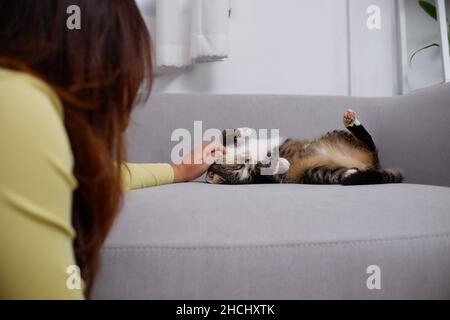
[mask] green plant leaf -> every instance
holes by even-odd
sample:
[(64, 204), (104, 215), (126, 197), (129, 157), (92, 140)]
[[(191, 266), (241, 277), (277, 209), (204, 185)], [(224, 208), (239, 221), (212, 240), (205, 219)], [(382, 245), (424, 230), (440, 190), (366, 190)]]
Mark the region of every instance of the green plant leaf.
[(419, 0), (418, 3), (421, 8), (429, 15), (434, 19), (437, 20), (437, 11), (435, 5), (432, 4), (425, 0)]
[[(437, 21), (437, 10), (435, 5), (431, 3), (426, 0), (419, 0), (418, 3), (421, 8), (431, 17)], [(410, 59), (410, 63), (411, 63), (415, 55), (421, 51), (427, 49), (431, 47), (440, 47), (440, 45), (436, 43), (435, 43), (428, 45), (418, 50), (413, 53)], [(450, 26), (448, 18), (447, 20), (448, 34), (448, 39), (450, 45)]]
[(448, 36), (449, 46), (450, 44), (450, 25), (448, 25), (447, 36)]
[(426, 46), (420, 49), (419, 49), (413, 53), (410, 59), (410, 63), (412, 63), (413, 59), (415, 56), (417, 54), (422, 51), (432, 47), (440, 47), (440, 44), (436, 43), (432, 43), (432, 44)]

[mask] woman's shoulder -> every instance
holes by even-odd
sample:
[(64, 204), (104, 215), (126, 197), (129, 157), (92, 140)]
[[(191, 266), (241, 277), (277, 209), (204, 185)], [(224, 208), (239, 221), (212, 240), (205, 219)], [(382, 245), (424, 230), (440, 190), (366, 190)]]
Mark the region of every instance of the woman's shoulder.
[[(31, 160), (43, 156), (48, 159), (53, 159), (52, 162), (57, 162), (59, 167), (65, 172), (69, 179), (73, 184), (71, 173), (74, 161), (69, 139), (64, 125), (62, 104), (57, 96), (49, 86), (39, 79), (25, 73), (0, 68), (0, 148), (7, 148), (9, 156), (26, 157)], [(6, 161), (4, 158), (1, 162)]]
[(41, 221), (45, 221), (48, 225), (57, 226), (72, 237), (74, 233), (70, 225), (70, 202), (72, 192), (76, 187), (76, 180), (73, 174), (74, 159), (69, 140), (62, 117), (62, 107), (49, 87), (43, 82), (26, 74), (2, 69), (0, 73), (0, 149), (2, 153), (0, 160), (0, 208), (20, 208), (19, 212), (25, 212)]
[(11, 102), (20, 102), (23, 107), (37, 105), (37, 104), (51, 107), (59, 116), (62, 120), (63, 116), (63, 109), (62, 104), (56, 93), (45, 82), (34, 76), (24, 72), (1, 68), (0, 69), (0, 104), (2, 105), (2, 109), (12, 111), (14, 112), (14, 108), (8, 108), (8, 104)]

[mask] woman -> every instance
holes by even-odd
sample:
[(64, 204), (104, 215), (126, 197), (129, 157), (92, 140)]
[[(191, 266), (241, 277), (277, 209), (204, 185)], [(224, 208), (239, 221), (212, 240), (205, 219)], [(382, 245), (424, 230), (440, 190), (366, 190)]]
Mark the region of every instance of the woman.
[[(0, 0), (0, 255), (0, 298), (45, 298), (78, 299), (88, 296), (93, 286), (99, 263), (99, 251), (118, 212), (124, 190), (192, 180), (202, 175), (212, 161), (224, 151), (220, 144), (209, 144), (201, 153), (203, 164), (197, 165), (181, 164), (124, 164), (126, 154), (123, 139), (136, 98), (144, 80), (146, 93), (150, 92), (152, 69), (150, 37), (134, 0), (41, 0)], [(80, 266), (85, 291), (68, 289), (66, 271), (71, 265)], [(67, 7), (75, 4), (81, 8), (81, 30), (66, 29)]]

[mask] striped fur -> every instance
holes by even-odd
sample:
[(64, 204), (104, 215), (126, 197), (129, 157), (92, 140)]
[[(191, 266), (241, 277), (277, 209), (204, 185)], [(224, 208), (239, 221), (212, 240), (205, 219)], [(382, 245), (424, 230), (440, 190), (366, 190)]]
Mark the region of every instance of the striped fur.
[[(344, 125), (348, 131), (342, 131), (336, 130), (328, 133), (317, 139), (309, 141), (303, 140), (287, 139), (280, 146), (275, 146), (279, 150), (266, 150), (268, 155), (277, 154), (288, 161), (290, 165), (289, 170), (282, 174), (276, 174), (272, 176), (261, 175), (261, 169), (268, 165), (260, 162), (255, 164), (247, 163), (236, 165), (214, 164), (210, 169), (207, 176), (207, 183), (233, 184), (264, 183), (287, 183), (320, 184), (363, 185), (370, 184), (400, 183), (405, 179), (401, 169), (381, 169), (376, 146), (371, 136), (357, 118), (356, 113), (351, 110), (347, 110), (344, 115)], [(237, 129), (233, 132), (243, 132), (244, 130)]]

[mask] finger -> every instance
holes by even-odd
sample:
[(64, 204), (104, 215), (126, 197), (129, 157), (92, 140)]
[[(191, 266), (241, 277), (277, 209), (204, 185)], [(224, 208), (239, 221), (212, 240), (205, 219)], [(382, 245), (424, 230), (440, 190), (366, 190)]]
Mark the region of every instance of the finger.
[(204, 156), (204, 163), (211, 165), (215, 163), (220, 159), (224, 157), (224, 155), (222, 151), (217, 151), (210, 153)]
[(210, 165), (214, 164), (217, 160), (217, 158), (215, 156), (211, 155), (204, 157), (204, 161), (203, 159), (204, 164)]
[(213, 158), (217, 160), (218, 159), (224, 156), (224, 153), (221, 151), (216, 151), (213, 155), (212, 154)]
[(205, 147), (209, 149), (222, 150), (225, 148), (222, 143), (221, 143), (217, 141), (213, 141), (208, 143), (207, 143)]
[(215, 149), (215, 143), (213, 142), (208, 142), (210, 143), (205, 143), (203, 146), (203, 154), (205, 155), (210, 153), (214, 151)]
[(216, 151), (217, 150), (223, 151), (225, 148), (222, 143), (218, 142), (216, 142), (215, 147)]

